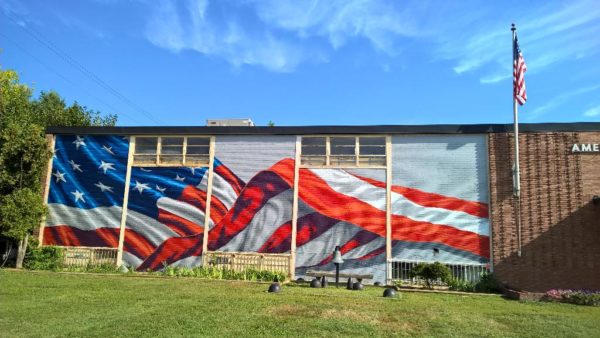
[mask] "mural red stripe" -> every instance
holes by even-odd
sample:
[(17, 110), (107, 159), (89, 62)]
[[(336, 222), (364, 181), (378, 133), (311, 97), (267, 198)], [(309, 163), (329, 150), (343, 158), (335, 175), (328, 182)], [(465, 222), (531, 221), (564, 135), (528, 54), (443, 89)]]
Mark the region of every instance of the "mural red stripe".
[(289, 251), (291, 248), (291, 242), (292, 222), (288, 221), (282, 225), (277, 228), (273, 233), (261, 247), (257, 252), (268, 253), (281, 253)]
[[(403, 196), (409, 200), (424, 207), (432, 207), (441, 208), (452, 211), (461, 211), (477, 217), (485, 218), (489, 218), (489, 212), (488, 205), (485, 203), (465, 200), (453, 197), (450, 197), (434, 193), (425, 192), (417, 189), (393, 185), (391, 190)], [(352, 175), (374, 186), (385, 189), (386, 187), (386, 183), (369, 178), (354, 174)]]
[[(332, 189), (326, 182), (307, 169), (300, 169), (300, 176), (299, 195), (302, 200), (316, 210), (327, 216), (352, 223), (385, 238), (385, 212), (355, 198), (341, 194)], [(449, 226), (432, 224), (432, 223), (415, 221), (403, 216), (393, 215), (393, 239), (424, 242), (435, 241), (463, 250), (469, 251), (481, 256), (489, 257), (489, 245), (484, 245), (489, 242), (489, 237), (481, 236), (471, 232), (459, 230)], [(279, 169), (275, 165), (272, 169)], [(286, 177), (284, 171), (281, 176)]]
[(165, 241), (138, 267), (137, 271), (143, 271), (148, 269), (155, 270), (162, 268), (163, 263), (170, 264), (187, 257), (194, 256), (201, 256), (203, 247), (202, 243), (203, 237), (201, 234), (187, 237), (178, 237), (170, 238)]
[(381, 247), (370, 252), (365, 255), (358, 258), (360, 260), (368, 260), (375, 257), (385, 253), (386, 249), (386, 247), (385, 245)]
[(201, 210), (204, 211), (206, 210), (206, 203), (207, 193), (204, 191), (197, 188), (193, 186), (188, 186), (184, 188), (178, 200), (185, 202), (192, 205)]
[(228, 211), (228, 207), (213, 194), (211, 197), (211, 212), (210, 217), (212, 221), (216, 224), (220, 222), (227, 213)]
[(119, 234), (119, 229), (115, 228), (100, 228), (93, 230), (83, 230), (65, 225), (59, 225), (61, 226), (44, 227), (44, 245), (76, 246), (101, 247), (111, 247), (115, 248), (118, 246)]
[(124, 250), (142, 259), (148, 257), (155, 249), (154, 245), (151, 243), (143, 236), (133, 230), (129, 229), (125, 229)]
[(236, 175), (228, 168), (224, 165), (219, 165), (214, 169), (215, 173), (216, 173), (228, 182), (237, 195), (239, 195), (243, 189), (245, 183)]
[(202, 226), (170, 212), (159, 208), (158, 221), (164, 224), (181, 236), (187, 236), (196, 234), (204, 232)]
[(277, 174), (271, 171), (261, 171), (247, 184), (232, 207), (226, 215), (209, 233), (209, 240), (208, 247), (212, 250), (216, 250), (224, 245), (245, 228), (250, 223), (252, 219), (272, 197), (290, 188)]

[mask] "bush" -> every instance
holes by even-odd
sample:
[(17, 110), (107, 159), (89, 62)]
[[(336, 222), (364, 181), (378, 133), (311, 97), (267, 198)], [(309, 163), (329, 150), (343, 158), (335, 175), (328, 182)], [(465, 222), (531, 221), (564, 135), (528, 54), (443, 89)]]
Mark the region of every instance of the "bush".
[(432, 287), (432, 283), (436, 281), (440, 281), (444, 283), (448, 283), (451, 279), (451, 273), (450, 269), (446, 266), (438, 262), (432, 263), (420, 263), (414, 266), (410, 272), (410, 278), (420, 278), (425, 280), (427, 287), (431, 289)]
[(575, 304), (579, 305), (600, 306), (600, 291), (581, 290), (559, 289), (552, 289), (545, 293), (544, 299), (548, 301), (554, 301)]
[(212, 279), (238, 280), (259, 281), (282, 281), (286, 279), (286, 275), (281, 272), (276, 272), (251, 268), (246, 269), (242, 271), (236, 271), (229, 269), (210, 266), (206, 267), (201, 266), (192, 268), (165, 266), (160, 273), (165, 276), (176, 277), (196, 277)]
[(30, 247), (25, 257), (24, 266), (26, 269), (35, 270), (47, 270), (58, 271), (63, 268), (64, 249), (58, 247), (50, 246), (45, 246), (41, 247)]
[(483, 273), (478, 281), (474, 282), (453, 278), (447, 281), (450, 290), (466, 292), (495, 293), (501, 292), (500, 286), (496, 279), (494, 275), (490, 273)]

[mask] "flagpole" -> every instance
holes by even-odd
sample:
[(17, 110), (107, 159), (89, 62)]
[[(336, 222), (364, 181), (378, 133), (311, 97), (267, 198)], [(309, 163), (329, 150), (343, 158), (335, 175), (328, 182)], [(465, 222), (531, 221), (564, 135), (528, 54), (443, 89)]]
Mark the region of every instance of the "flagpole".
[(511, 27), (512, 35), (513, 61), (513, 108), (514, 130), (514, 138), (515, 156), (513, 172), (513, 193), (516, 200), (517, 226), (517, 253), (520, 258), (521, 256), (521, 228), (520, 205), (520, 177), (519, 154), (519, 140), (518, 117), (518, 104), (515, 93), (515, 66), (517, 62), (517, 53), (515, 39), (516, 41), (516, 28), (514, 22)]

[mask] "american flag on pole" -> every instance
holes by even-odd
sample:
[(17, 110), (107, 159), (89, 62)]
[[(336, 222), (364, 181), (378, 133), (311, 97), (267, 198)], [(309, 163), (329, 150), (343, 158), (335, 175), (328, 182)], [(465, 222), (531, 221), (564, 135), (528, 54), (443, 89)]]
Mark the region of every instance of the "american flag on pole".
[(514, 45), (514, 58), (513, 77), (514, 97), (517, 102), (522, 105), (526, 102), (527, 98), (526, 87), (524, 77), (527, 67), (520, 48), (518, 44), (518, 40), (515, 34)]

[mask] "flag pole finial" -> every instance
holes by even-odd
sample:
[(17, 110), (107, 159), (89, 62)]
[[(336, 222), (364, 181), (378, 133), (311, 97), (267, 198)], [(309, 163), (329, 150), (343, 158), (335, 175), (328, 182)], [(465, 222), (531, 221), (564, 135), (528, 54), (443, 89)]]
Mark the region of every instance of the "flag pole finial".
[(511, 26), (511, 31), (515, 31), (516, 29), (516, 27), (514, 23), (512, 23)]

